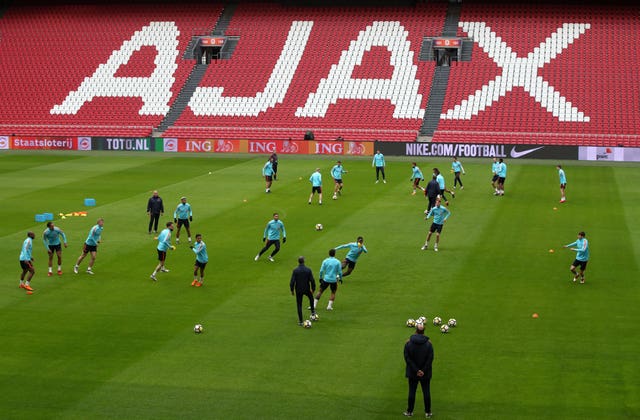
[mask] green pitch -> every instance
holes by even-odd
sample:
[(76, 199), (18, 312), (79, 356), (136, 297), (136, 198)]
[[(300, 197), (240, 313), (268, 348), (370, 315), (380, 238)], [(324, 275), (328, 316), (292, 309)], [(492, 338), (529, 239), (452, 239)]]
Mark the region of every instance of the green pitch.
[[(422, 218), (426, 203), (421, 195), (411, 196), (409, 160), (388, 159), (387, 184), (375, 184), (370, 160), (344, 159), (345, 185), (342, 197), (331, 201), (330, 159), (281, 156), (278, 180), (267, 195), (260, 174), (265, 156), (178, 156), (169, 154), (61, 153), (4, 153), (0, 155), (0, 267), (0, 417), (4, 419), (180, 419), (400, 419), (407, 403), (402, 346), (412, 331), (404, 325), (407, 318), (457, 318), (458, 326), (445, 336), (430, 324), (427, 329), (436, 354), (432, 384), (433, 412), (438, 419), (535, 419), (636, 418), (640, 417), (639, 257), (640, 172), (637, 165), (606, 166), (563, 162), (568, 178), (567, 203), (560, 205), (556, 162), (510, 162), (505, 197), (494, 197), (489, 185), (490, 161), (465, 160), (464, 191), (457, 191), (438, 251), (421, 251), (428, 225)], [(298, 255), (304, 255), (315, 274), (330, 247), (355, 240), (361, 234), (369, 251), (339, 289), (333, 312), (326, 311), (327, 294), (320, 300), (320, 320), (309, 330), (298, 327), (294, 300), (287, 286)], [(146, 202), (154, 188), (159, 190), (167, 211), (161, 222), (169, 221), (180, 197), (186, 195), (194, 210), (193, 233), (202, 233), (210, 255), (204, 288), (190, 287), (194, 255), (183, 242), (167, 258), (168, 273), (160, 273), (156, 284), (148, 278), (156, 263), (156, 242), (147, 232)], [(45, 223), (34, 223), (35, 213), (54, 212), (56, 224), (67, 233), (70, 247), (63, 251), (63, 276), (46, 277), (47, 258), (41, 238)], [(261, 246), (262, 231), (273, 212), (279, 212), (289, 235), (275, 262), (252, 260)], [(86, 259), (77, 275), (71, 271), (88, 231), (99, 216), (106, 219), (93, 277), (85, 273)], [(586, 231), (592, 252), (585, 285), (573, 284), (568, 268), (575, 254), (561, 246), (573, 241), (580, 230)], [(35, 294), (28, 296), (18, 286), (20, 247), (28, 230), (34, 230)], [(317, 165), (322, 169), (325, 193), (323, 205), (308, 205), (309, 177)], [(441, 168), (451, 188), (450, 160), (417, 160), (426, 176), (434, 165)], [(82, 205), (87, 197), (96, 198), (96, 208)], [(200, 336), (191, 331), (196, 322), (205, 326)], [(57, 215), (87, 210), (87, 217)], [(324, 224), (324, 231), (314, 231), (316, 222)], [(416, 417), (422, 410), (419, 390)]]

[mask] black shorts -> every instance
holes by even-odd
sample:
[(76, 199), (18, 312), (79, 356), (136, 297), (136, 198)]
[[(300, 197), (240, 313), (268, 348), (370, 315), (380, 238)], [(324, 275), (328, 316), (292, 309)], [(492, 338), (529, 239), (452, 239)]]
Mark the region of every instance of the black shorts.
[(185, 226), (187, 228), (191, 227), (190, 226), (189, 219), (178, 219), (177, 226), (179, 229), (181, 226)]
[(207, 264), (206, 262), (201, 262), (197, 260), (196, 260), (194, 264), (195, 267), (199, 267), (200, 268), (205, 269), (205, 268)]
[(52, 252), (56, 252), (61, 251), (61, 244), (56, 244), (58, 245), (48, 245), (48, 249)]
[(270, 175), (265, 175), (265, 179), (267, 182), (271, 182), (272, 180), (272, 176)]
[(85, 253), (85, 254), (93, 252), (97, 252), (97, 245), (91, 245), (84, 243), (83, 253)]
[(576, 260), (573, 261), (572, 266), (581, 268), (582, 272), (583, 271), (586, 269), (588, 261), (580, 261), (576, 259)]
[(337, 282), (327, 282), (322, 279), (320, 281), (320, 291), (323, 292), (328, 288), (330, 288), (331, 291), (335, 293), (337, 290), (338, 286)]
[(342, 179), (338, 179), (334, 178), (334, 183), (337, 184), (343, 184), (343, 180)]
[(430, 228), (430, 232), (432, 233), (434, 232), (441, 233), (443, 228), (443, 225), (441, 224), (432, 223), (431, 227)]
[(560, 188), (565, 189), (566, 187), (566, 183), (562, 183), (564, 184), (560, 184)]
[(504, 184), (506, 178), (504, 177), (498, 177), (498, 183), (500, 184)]
[(418, 186), (419, 184), (422, 180), (421, 178), (415, 178), (413, 182), (414, 187), (415, 186)]
[(30, 270), (34, 267), (33, 266), (31, 262), (32, 261), (26, 261), (20, 260), (20, 265), (23, 270)]
[(158, 258), (159, 261), (164, 262), (166, 259), (166, 251), (157, 250)]
[(312, 194), (316, 192), (320, 194), (322, 193), (322, 187), (320, 186), (313, 186), (312, 189)]
[(499, 175), (493, 175), (492, 179), (492, 183), (493, 182), (497, 181), (499, 177), (497, 176)]
[(351, 269), (354, 269), (356, 264), (357, 263), (346, 258), (343, 261), (343, 263)]

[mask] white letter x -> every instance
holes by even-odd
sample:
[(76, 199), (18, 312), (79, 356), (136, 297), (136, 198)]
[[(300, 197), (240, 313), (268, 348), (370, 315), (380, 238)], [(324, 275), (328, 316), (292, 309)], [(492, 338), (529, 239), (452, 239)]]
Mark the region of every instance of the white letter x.
[(498, 76), (452, 109), (441, 115), (442, 119), (470, 119), (497, 101), (516, 86), (521, 87), (532, 97), (551, 113), (561, 121), (588, 122), (590, 118), (577, 109), (536, 72), (547, 64), (590, 28), (590, 24), (565, 23), (543, 42), (524, 58), (518, 57), (506, 43), (499, 37), (483, 22), (460, 22), (459, 26), (474, 39), (474, 40), (502, 70), (502, 74)]

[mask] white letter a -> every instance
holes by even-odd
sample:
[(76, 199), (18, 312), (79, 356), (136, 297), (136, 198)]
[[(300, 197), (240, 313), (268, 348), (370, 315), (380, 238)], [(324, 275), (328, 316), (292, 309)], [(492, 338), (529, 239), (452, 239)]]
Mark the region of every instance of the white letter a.
[[(124, 42), (119, 50), (113, 52), (106, 63), (100, 64), (92, 76), (84, 80), (76, 91), (70, 92), (63, 102), (50, 110), (50, 114), (76, 114), (85, 103), (92, 101), (94, 97), (138, 97), (142, 99), (143, 105), (139, 111), (139, 115), (165, 115), (169, 109), (169, 101), (172, 95), (171, 89), (175, 81), (174, 74), (177, 68), (178, 42), (179, 31), (174, 22), (152, 22), (133, 35), (131, 39)], [(134, 52), (140, 50), (142, 46), (155, 46), (157, 50), (155, 61), (155, 69), (149, 77), (114, 77), (120, 66), (127, 64)]]
[[(333, 65), (327, 77), (320, 81), (317, 91), (310, 93), (304, 107), (299, 107), (294, 115), (301, 117), (324, 117), (330, 105), (335, 104), (338, 99), (388, 99), (394, 106), (393, 118), (423, 118), (424, 110), (420, 108), (422, 95), (418, 93), (420, 82), (416, 77), (417, 67), (413, 62), (413, 52), (404, 28), (398, 21), (375, 21), (372, 25), (361, 31), (356, 41), (352, 41), (348, 50), (343, 51), (337, 65)], [(373, 46), (385, 46), (390, 53), (390, 64), (393, 68), (391, 79), (352, 79), (354, 68), (361, 64), (365, 52), (370, 51)]]

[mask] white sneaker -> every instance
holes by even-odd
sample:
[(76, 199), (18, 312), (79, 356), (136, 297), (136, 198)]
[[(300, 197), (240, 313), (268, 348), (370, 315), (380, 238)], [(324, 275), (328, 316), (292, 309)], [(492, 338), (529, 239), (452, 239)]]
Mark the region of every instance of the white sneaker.
[(176, 238), (176, 244), (179, 244), (180, 242), (179, 238)]
[(428, 245), (423, 245), (421, 248), (421, 250), (427, 250), (428, 249)]
[(465, 188), (462, 186), (461, 185), (460, 190), (463, 190)]
[(170, 270), (164, 267), (163, 267), (159, 270), (162, 272), (170, 272)]
[(273, 257), (270, 256), (268, 257), (269, 261), (274, 262), (275, 261)]
[(333, 309), (333, 307), (327, 307), (326, 310), (328, 311), (332, 311)]
[(73, 269), (74, 273), (77, 274), (78, 274), (78, 268), (79, 268), (76, 264)]
[(94, 273), (91, 268), (88, 268), (86, 271), (87, 274), (89, 274), (93, 275)]
[(382, 182), (386, 184), (386, 180), (382, 180), (384, 181)]
[(438, 250), (437, 245), (435, 248), (434, 246), (434, 251), (437, 252)]
[(377, 181), (374, 183), (378, 184), (379, 182), (379, 180), (375, 180)]
[(157, 280), (154, 274), (153, 274), (151, 276), (150, 274), (150, 278), (154, 281), (158, 281)]
[(255, 256), (254, 261), (258, 261), (258, 260), (260, 256), (259, 254)]

